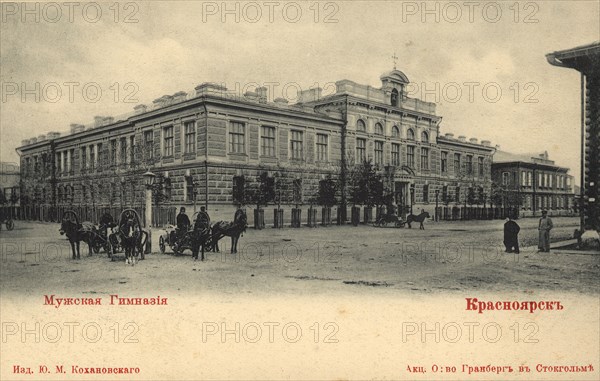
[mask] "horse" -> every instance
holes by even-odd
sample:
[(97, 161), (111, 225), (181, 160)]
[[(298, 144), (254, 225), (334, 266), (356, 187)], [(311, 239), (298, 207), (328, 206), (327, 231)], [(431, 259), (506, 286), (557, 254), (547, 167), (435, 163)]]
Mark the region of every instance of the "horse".
[(214, 224), (212, 228), (212, 248), (214, 252), (219, 252), (218, 241), (224, 237), (227, 236), (231, 237), (231, 253), (237, 253), (237, 246), (240, 236), (246, 231), (247, 225), (247, 216), (245, 210), (241, 209), (238, 209), (235, 214), (233, 222), (220, 221)]
[(407, 222), (409, 228), (411, 228), (411, 223), (414, 222), (419, 222), (420, 224), (419, 229), (421, 230), (425, 230), (424, 227), (423, 223), (425, 219), (430, 217), (429, 213), (425, 211), (423, 211), (419, 215), (409, 214), (407, 218), (406, 224)]
[(79, 223), (77, 215), (72, 211), (68, 211), (64, 213), (59, 231), (60, 235), (66, 235), (67, 239), (68, 239), (72, 249), (72, 259), (80, 259), (80, 242), (82, 241), (88, 244), (89, 252), (89, 256), (91, 256), (93, 251), (92, 244), (97, 233), (94, 225), (88, 222)]
[(121, 244), (125, 251), (126, 263), (127, 264), (135, 265), (138, 254), (141, 253), (141, 259), (144, 259), (144, 246), (148, 238), (148, 233), (141, 229), (140, 222), (136, 212), (132, 210), (127, 210), (122, 213), (120, 225), (119, 226), (119, 231), (121, 238)]

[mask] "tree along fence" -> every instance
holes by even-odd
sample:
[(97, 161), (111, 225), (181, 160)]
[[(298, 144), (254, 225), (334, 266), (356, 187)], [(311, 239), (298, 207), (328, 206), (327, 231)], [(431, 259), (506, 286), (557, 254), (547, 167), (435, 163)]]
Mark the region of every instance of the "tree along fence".
[[(60, 222), (65, 211), (72, 210), (78, 215), (80, 221), (89, 221), (97, 225), (101, 217), (106, 210), (111, 214), (116, 221), (124, 209), (129, 209), (129, 207), (108, 207), (84, 205), (64, 206), (55, 207), (44, 205), (24, 205), (22, 206), (2, 206), (2, 215), (6, 218), (10, 218), (18, 220), (23, 220), (49, 222)], [(176, 223), (176, 207), (161, 206), (157, 207), (154, 206), (152, 216), (153, 221), (152, 227), (162, 227), (167, 225)], [(146, 226), (145, 215), (145, 207), (131, 207), (130, 209), (134, 209), (139, 216), (142, 223)]]

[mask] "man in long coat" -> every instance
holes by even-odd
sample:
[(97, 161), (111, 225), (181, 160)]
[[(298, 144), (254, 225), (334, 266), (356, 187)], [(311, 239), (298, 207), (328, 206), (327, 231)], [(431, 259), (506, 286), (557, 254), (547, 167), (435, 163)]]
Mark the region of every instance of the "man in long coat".
[(542, 217), (540, 218), (538, 227), (539, 233), (539, 240), (538, 247), (539, 251), (544, 252), (550, 252), (550, 231), (553, 227), (553, 223), (550, 217), (547, 216), (547, 211), (543, 209), (542, 213)]
[(505, 252), (509, 253), (513, 253), (519, 254), (518, 234), (520, 230), (520, 228), (516, 221), (515, 222), (510, 216), (506, 222), (505, 221), (504, 228), (504, 244), (506, 249)]

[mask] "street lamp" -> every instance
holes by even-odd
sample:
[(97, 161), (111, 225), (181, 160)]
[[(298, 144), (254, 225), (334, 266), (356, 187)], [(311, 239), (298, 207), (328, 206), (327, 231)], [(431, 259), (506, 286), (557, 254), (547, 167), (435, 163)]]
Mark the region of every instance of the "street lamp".
[(146, 189), (146, 202), (145, 215), (146, 227), (150, 227), (152, 223), (152, 187), (154, 183), (156, 175), (148, 170), (147, 172), (142, 175)]
[(435, 214), (435, 220), (436, 222), (439, 221), (438, 208), (439, 204), (438, 201), (439, 193), (439, 189), (436, 189), (435, 192), (436, 201)]
[(410, 214), (413, 214), (414, 195), (415, 191), (414, 184), (411, 184), (410, 188), (411, 200), (410, 210)]

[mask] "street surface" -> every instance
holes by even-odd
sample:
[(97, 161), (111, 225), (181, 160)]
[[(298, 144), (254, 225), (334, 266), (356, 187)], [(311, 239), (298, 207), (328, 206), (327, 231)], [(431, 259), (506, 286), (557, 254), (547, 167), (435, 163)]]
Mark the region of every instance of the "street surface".
[[(205, 262), (193, 261), (190, 251), (178, 256), (159, 253), (158, 239), (161, 229), (152, 229), (153, 253), (134, 266), (126, 265), (122, 254), (113, 262), (103, 253), (89, 257), (87, 245), (81, 244), (81, 260), (72, 260), (67, 240), (58, 234), (58, 224), (17, 221), (15, 231), (1, 231), (1, 271), (0, 284), (2, 294), (37, 295), (48, 293), (64, 293), (70, 295), (108, 294), (135, 289), (146, 292), (252, 294), (311, 294), (388, 292), (427, 293), (478, 291), (506, 291), (527, 292), (539, 290), (597, 294), (600, 275), (600, 255), (537, 253), (533, 247), (537, 245), (537, 219), (521, 219), (521, 254), (506, 254), (502, 245), (502, 221), (481, 221), (426, 223), (424, 231), (420, 229), (337, 226), (313, 228), (248, 230), (240, 239), (237, 255), (229, 253), (229, 237), (221, 240), (221, 253), (207, 253)], [(553, 242), (569, 239), (578, 222), (577, 218), (554, 218)]]

